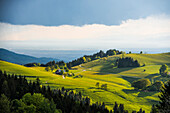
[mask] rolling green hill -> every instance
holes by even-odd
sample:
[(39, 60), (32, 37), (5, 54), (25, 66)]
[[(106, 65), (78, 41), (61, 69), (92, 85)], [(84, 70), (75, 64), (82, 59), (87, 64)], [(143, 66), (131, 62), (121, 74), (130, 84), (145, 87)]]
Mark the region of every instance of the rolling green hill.
[[(165, 81), (169, 78), (162, 78), (159, 74), (159, 69), (161, 65), (165, 63), (170, 67), (170, 53), (164, 53), (162, 54), (126, 54), (125, 57), (131, 57), (138, 60), (140, 64), (144, 64), (147, 66), (135, 68), (115, 68), (114, 64), (117, 58), (122, 57), (119, 55), (111, 56), (99, 59), (74, 67), (70, 72), (74, 72), (77, 76), (80, 74), (84, 76), (82, 78), (66, 77), (65, 80), (62, 76), (54, 74), (51, 72), (46, 72), (44, 67), (26, 67), (19, 65), (3, 61), (0, 61), (0, 69), (8, 73), (12, 73), (19, 74), (27, 76), (27, 79), (31, 80), (35, 80), (35, 77), (39, 77), (43, 84), (49, 85), (53, 88), (58, 88), (65, 87), (66, 89), (70, 89), (76, 91), (81, 91), (84, 96), (88, 96), (91, 98), (91, 102), (104, 102), (109, 109), (113, 109), (114, 103), (115, 101), (120, 104), (120, 103), (124, 104), (126, 110), (139, 110), (140, 108), (144, 109), (148, 113), (150, 110), (152, 104), (156, 104), (159, 100), (157, 96), (160, 93), (153, 91), (155, 92), (146, 92), (134, 90), (130, 83), (134, 80), (142, 78), (146, 78)], [(100, 85), (107, 84), (107, 90), (103, 90), (94, 86), (99, 81)], [(142, 70), (146, 70), (145, 72)]]

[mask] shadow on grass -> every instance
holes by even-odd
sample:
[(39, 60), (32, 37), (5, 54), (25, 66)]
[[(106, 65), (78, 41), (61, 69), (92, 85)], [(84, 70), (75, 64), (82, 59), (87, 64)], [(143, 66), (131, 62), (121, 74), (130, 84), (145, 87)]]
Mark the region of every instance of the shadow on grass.
[(118, 68), (110, 66), (105, 66), (107, 67), (104, 66), (102, 67), (101, 68), (99, 72), (100, 73), (110, 73), (117, 74), (121, 72), (126, 71), (133, 69), (132, 67), (120, 68)]
[(160, 81), (164, 82), (164, 83), (170, 79), (170, 77), (164, 76), (159, 75), (161, 74), (156, 73), (155, 74), (151, 74), (144, 78), (147, 78), (152, 79), (152, 77), (154, 81), (158, 81), (156, 80)]
[(151, 96), (155, 94), (155, 93), (159, 93), (156, 91), (151, 91), (147, 92), (143, 91), (140, 91), (139, 95), (138, 93), (138, 97), (142, 97)]
[[(37, 78), (37, 76), (24, 76), (27, 78)], [(18, 75), (18, 77), (19, 77), (19, 76)]]
[(131, 83), (135, 80), (138, 80), (139, 78), (130, 77), (126, 76), (122, 76), (123, 79)]
[(155, 94), (155, 93), (159, 93), (156, 91), (144, 91), (134, 90), (124, 89), (121, 91), (123, 91), (127, 94), (138, 93), (139, 92), (138, 96), (136, 97), (142, 97), (151, 96)]
[(95, 87), (90, 87), (87, 89), (98, 89)]
[(100, 92), (105, 92), (103, 91), (93, 91), (93, 93)]
[(139, 68), (137, 67), (130, 67), (118, 68), (114, 66), (114, 68), (112, 64), (113, 63), (107, 63), (107, 65), (102, 65), (102, 67), (100, 69), (98, 74), (101, 75), (107, 73), (108, 73), (112, 74), (110, 73), (115, 74), (121, 73), (121, 72), (130, 70), (134, 68)]
[(124, 89), (121, 91), (123, 91), (127, 94), (130, 94), (140, 92), (138, 90), (134, 90)]
[(159, 76), (159, 74), (157, 73), (153, 74), (151, 74), (145, 77), (146, 78), (152, 78), (156, 76)]

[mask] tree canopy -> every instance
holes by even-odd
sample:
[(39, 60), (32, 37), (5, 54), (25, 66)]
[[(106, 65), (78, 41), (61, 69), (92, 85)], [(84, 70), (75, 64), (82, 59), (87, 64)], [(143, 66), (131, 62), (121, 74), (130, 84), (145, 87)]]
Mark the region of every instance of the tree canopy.
[(162, 113), (169, 113), (170, 111), (170, 81), (168, 81), (164, 86), (161, 91), (161, 94), (158, 96), (160, 100), (159, 104), (157, 106), (159, 112)]
[(167, 76), (168, 74), (168, 66), (165, 64), (163, 64), (160, 68), (160, 70), (159, 71), (162, 76)]
[(138, 79), (140, 80), (136, 80), (132, 82), (132, 87), (136, 88), (137, 89), (144, 89), (151, 84), (150, 80), (148, 79)]

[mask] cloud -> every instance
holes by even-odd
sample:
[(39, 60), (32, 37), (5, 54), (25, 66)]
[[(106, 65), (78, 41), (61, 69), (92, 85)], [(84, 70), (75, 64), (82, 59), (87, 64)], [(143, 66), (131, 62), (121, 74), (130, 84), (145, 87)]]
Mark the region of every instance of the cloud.
[[(66, 48), (71, 47), (75, 48), (78, 47), (86, 48), (86, 46), (89, 48), (97, 47), (97, 48), (101, 47), (110, 48), (114, 45), (114, 47), (154, 47), (154, 46), (159, 47), (170, 47), (169, 43), (167, 42), (170, 42), (170, 17), (167, 15), (160, 15), (158, 16), (150, 16), (146, 18), (142, 18), (135, 20), (130, 19), (122, 22), (120, 25), (113, 25), (109, 26), (100, 24), (95, 24), (79, 26), (66, 25), (58, 26), (51, 26), (29, 25), (14, 25), (6, 23), (0, 23), (0, 42), (5, 41), (7, 45), (8, 43), (6, 42), (11, 41), (18, 41), (26, 44), (25, 45), (25, 46), (29, 46), (32, 44), (27, 44), (27, 42), (37, 43), (37, 47), (38, 45), (42, 46), (45, 43), (50, 43), (51, 46), (54, 45), (54, 47), (64, 47)], [(56, 46), (56, 42), (58, 45)], [(48, 44), (46, 44), (48, 48)]]

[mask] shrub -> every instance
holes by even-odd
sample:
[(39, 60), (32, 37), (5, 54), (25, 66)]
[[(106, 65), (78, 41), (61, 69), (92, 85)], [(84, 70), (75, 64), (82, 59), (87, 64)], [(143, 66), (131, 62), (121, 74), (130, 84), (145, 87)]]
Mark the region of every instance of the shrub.
[(168, 74), (168, 66), (165, 64), (163, 64), (160, 69), (159, 71), (162, 76), (167, 76)]
[(131, 85), (133, 85), (131, 86), (137, 89), (144, 89), (150, 85), (151, 83), (149, 79), (141, 79), (133, 81)]

